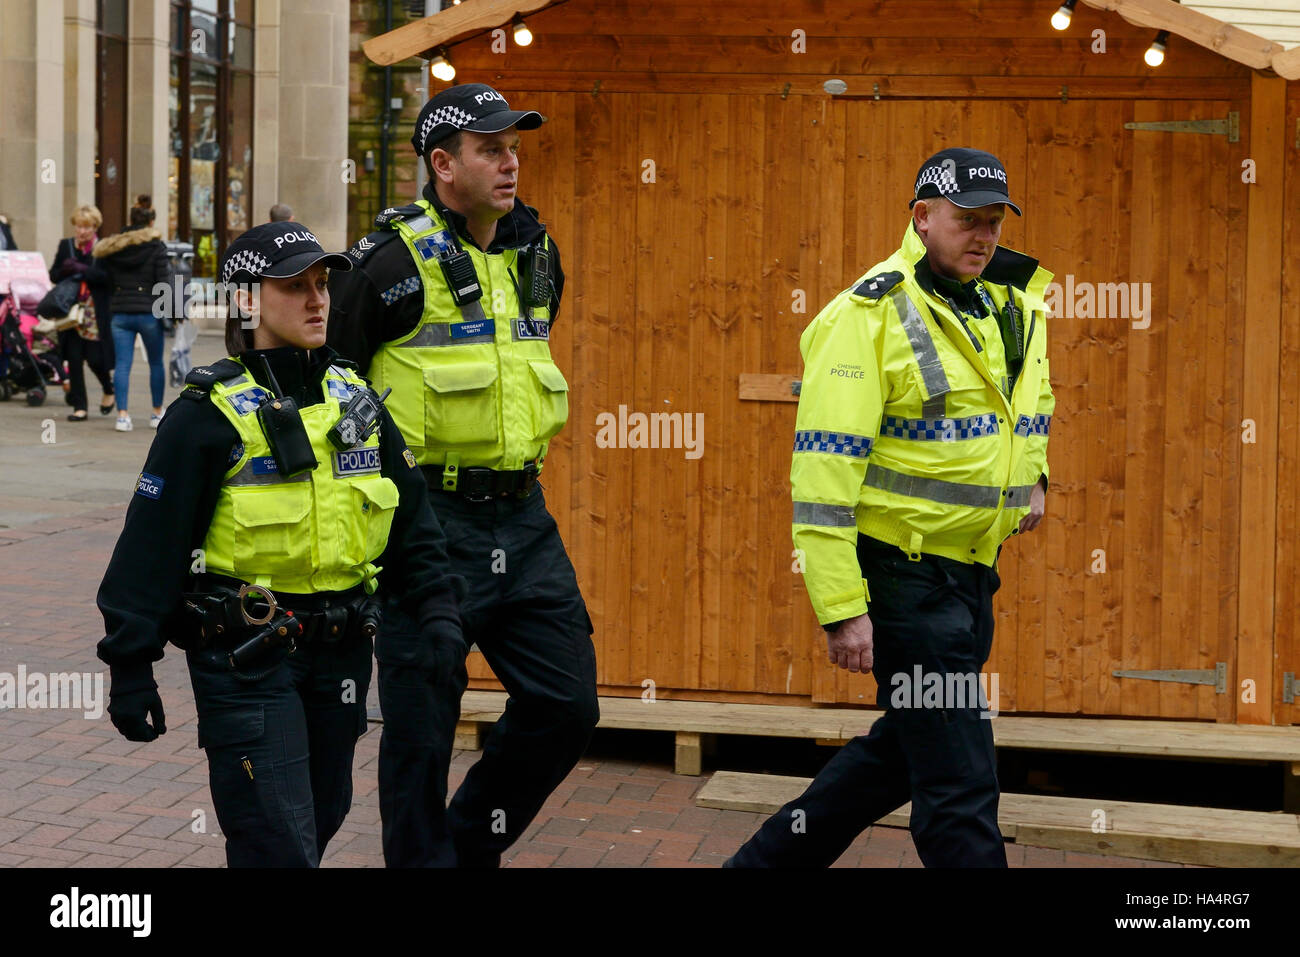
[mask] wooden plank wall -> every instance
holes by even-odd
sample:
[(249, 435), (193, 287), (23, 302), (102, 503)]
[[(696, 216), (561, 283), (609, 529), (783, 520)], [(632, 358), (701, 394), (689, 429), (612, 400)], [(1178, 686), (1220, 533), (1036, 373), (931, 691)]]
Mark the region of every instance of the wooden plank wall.
[[(1240, 444), (1247, 191), (1239, 167), (1249, 148), (1250, 72), (1199, 48), (1175, 44), (1158, 77), (1140, 63), (1148, 34), (1086, 7), (1064, 37), (1046, 26), (1051, 5), (1034, 2), (715, 3), (703, 19), (698, 3), (571, 0), (530, 17), (535, 44), (493, 55), (486, 34), (453, 47), (459, 82), (486, 81), (550, 121), (524, 138), (521, 196), (540, 209), (562, 251), (569, 284), (552, 348), (573, 386), (570, 424), (553, 445), (545, 485), (594, 618), (602, 693), (639, 694), (648, 679), (662, 696), (793, 703), (874, 701), (870, 680), (831, 671), (790, 552), (788, 479), (794, 403), (738, 400), (740, 373), (798, 374), (798, 334), (827, 300), (898, 246), (917, 165), (942, 146), (968, 142), (999, 154), (1028, 215), (1008, 224), (1003, 241), (1080, 282), (1151, 282), (1152, 326), (1133, 330), (1126, 320), (1062, 316), (1053, 321), (1049, 354), (1058, 401), (1051, 448), (1053, 481), (1044, 528), (1004, 549), (994, 658), (1003, 710), (1234, 720), (1234, 698), (1208, 688), (1110, 678), (1113, 668), (1207, 668), (1236, 659)], [(628, 411), (704, 413), (704, 457), (688, 460), (682, 449), (599, 449), (596, 415)], [(1218, 118), (1239, 111), (1243, 138), (1124, 131), (1125, 121)], [(842, 76), (858, 96), (831, 98), (820, 89), (827, 76)], [(1106, 29), (1107, 54), (1090, 52), (1092, 29)], [(806, 31), (807, 53), (791, 53), (792, 30)], [(480, 660), (470, 670), (478, 687), (491, 676)], [(1107, 572), (1091, 573), (1102, 548)], [(992, 21), (975, 27), (972, 10)]]
[(1283, 703), (1281, 691), (1284, 673), (1300, 674), (1300, 428), (1296, 428), (1300, 418), (1300, 82), (1289, 84), (1283, 141), (1285, 161), (1284, 224), (1281, 288), (1282, 321), (1281, 325), (1279, 418), (1276, 580), (1275, 612), (1276, 658), (1273, 667), (1274, 724), (1300, 724), (1300, 702)]

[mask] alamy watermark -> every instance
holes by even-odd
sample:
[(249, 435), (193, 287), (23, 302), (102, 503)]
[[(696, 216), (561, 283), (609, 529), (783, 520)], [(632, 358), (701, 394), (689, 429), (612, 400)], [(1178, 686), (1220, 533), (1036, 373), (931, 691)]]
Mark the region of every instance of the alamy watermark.
[(104, 714), (104, 673), (58, 673), (28, 672), (26, 665), (19, 665), (16, 673), (0, 672), (0, 711), (15, 709), (50, 710), (82, 710), (85, 719), (98, 720)]
[(703, 453), (703, 413), (660, 413), (628, 412), (626, 405), (618, 405), (618, 414), (603, 412), (596, 415), (596, 445), (601, 448), (659, 448), (685, 449), (685, 459), (699, 459)]
[(980, 717), (987, 720), (998, 715), (999, 673), (943, 672), (925, 672), (919, 663), (910, 672), (895, 672), (890, 679), (890, 707), (896, 709), (976, 709), (980, 711)]
[(1151, 282), (1109, 283), (1076, 282), (1074, 274), (1066, 274), (1064, 285), (1056, 282), (1049, 283), (1044, 294), (1045, 303), (1054, 318), (1114, 318), (1130, 320), (1134, 329), (1147, 329), (1151, 322)]

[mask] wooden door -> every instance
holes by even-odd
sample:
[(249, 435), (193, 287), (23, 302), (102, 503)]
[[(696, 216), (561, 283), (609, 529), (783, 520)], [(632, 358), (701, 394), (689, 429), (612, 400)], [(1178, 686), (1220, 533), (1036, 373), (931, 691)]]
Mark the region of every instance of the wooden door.
[[(572, 385), (570, 424), (553, 444), (544, 480), (596, 626), (599, 679), (603, 693), (638, 694), (651, 681), (660, 695), (762, 701), (872, 703), (872, 681), (832, 670), (791, 556), (789, 473), (795, 405), (740, 400), (736, 383), (743, 372), (799, 374), (798, 334), (832, 296), (897, 247), (906, 226), (911, 185), (921, 160), (945, 145), (972, 144), (998, 154), (1027, 216), (1009, 221), (1003, 243), (1036, 255), (1065, 284), (1150, 283), (1151, 322), (1091, 313), (1076, 303), (1052, 322), (1049, 352), (1057, 400), (1050, 455), (1053, 472), (1045, 525), (1004, 549), (994, 657), (1002, 711), (1135, 715), (1232, 720), (1234, 696), (1210, 687), (1113, 678), (1112, 670), (1211, 669), (1222, 660), (1233, 688), (1240, 399), (1244, 201), (1236, 145), (1221, 136), (1124, 130), (1125, 122), (1217, 118), (1249, 105), (1222, 101), (879, 101), (767, 95), (518, 93), (550, 120), (524, 147), (520, 196), (540, 209), (560, 247), (569, 283), (551, 347)], [(705, 452), (600, 447), (597, 416), (627, 412), (703, 414)]]

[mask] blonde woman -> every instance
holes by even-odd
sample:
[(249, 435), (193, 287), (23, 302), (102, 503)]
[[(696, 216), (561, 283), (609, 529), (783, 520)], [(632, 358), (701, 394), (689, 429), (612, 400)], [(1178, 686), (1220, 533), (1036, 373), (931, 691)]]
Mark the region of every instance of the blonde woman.
[(111, 335), (107, 274), (101, 269), (96, 269), (91, 253), (98, 239), (97, 233), (103, 221), (100, 211), (93, 205), (82, 205), (75, 210), (70, 219), (75, 234), (60, 241), (48, 276), (55, 283), (71, 278), (83, 280), (89, 289), (91, 305), (95, 313), (95, 326), (83, 330), (69, 329), (60, 332), (58, 338), (59, 351), (68, 368), (70, 385), (66, 400), (75, 410), (67, 417), (71, 421), (84, 421), (87, 417), (88, 402), (83, 363), (88, 364), (100, 383), (104, 395), (98, 407), (101, 415), (111, 414), (115, 405), (112, 378), (114, 359)]

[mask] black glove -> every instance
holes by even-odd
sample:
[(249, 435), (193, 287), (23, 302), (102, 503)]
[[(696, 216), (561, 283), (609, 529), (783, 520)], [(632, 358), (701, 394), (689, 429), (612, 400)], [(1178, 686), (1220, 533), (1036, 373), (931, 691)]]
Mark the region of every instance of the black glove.
[(431, 681), (435, 686), (447, 683), (463, 664), (468, 654), (468, 647), (458, 630), (454, 632), (445, 631), (434, 634), (426, 632), (424, 638), (432, 647)]
[(152, 672), (152, 664), (110, 665), (110, 697), (108, 710), (113, 726), (128, 740), (148, 743), (166, 732), (164, 709)]

